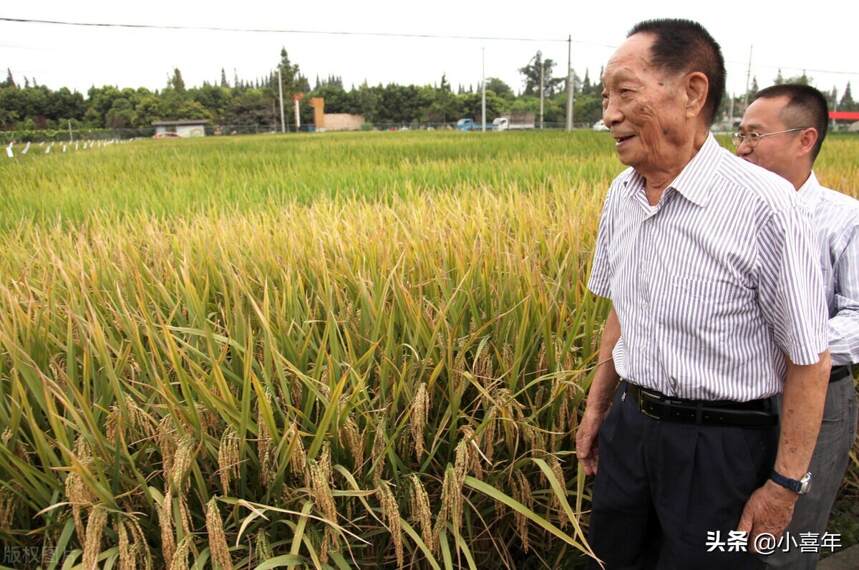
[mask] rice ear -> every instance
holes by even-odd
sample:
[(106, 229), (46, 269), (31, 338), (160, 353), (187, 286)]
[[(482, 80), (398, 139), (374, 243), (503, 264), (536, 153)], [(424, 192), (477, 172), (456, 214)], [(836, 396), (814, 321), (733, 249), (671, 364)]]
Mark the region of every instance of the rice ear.
[(206, 504), (206, 527), (208, 535), (209, 547), (214, 565), (221, 570), (232, 570), (233, 566), (232, 561), (223, 527), (223, 522), (218, 507), (216, 498), (214, 497)]

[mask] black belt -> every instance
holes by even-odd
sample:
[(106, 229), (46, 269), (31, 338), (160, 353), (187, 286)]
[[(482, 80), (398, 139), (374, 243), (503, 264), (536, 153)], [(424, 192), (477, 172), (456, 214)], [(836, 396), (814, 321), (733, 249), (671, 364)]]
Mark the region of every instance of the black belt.
[(627, 394), (633, 398), (642, 413), (652, 418), (663, 421), (692, 424), (749, 427), (769, 427), (778, 424), (778, 417), (770, 398), (744, 402), (693, 400), (668, 397), (656, 391), (643, 388), (625, 381)]
[(840, 366), (836, 366), (831, 368), (830, 383), (836, 382), (852, 376), (852, 369), (850, 365), (844, 365)]

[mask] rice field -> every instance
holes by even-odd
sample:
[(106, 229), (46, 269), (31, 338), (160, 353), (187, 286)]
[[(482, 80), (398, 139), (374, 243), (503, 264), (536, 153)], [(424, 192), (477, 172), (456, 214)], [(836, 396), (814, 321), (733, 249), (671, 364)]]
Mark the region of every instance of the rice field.
[[(182, 141), (142, 141), (73, 154), (30, 155), (0, 164), (0, 541), (21, 555), (39, 553), (27, 567), (58, 568), (455, 568), (570, 566), (585, 559), (589, 488), (575, 461), (573, 440), (607, 307), (585, 289), (602, 197), (621, 168), (604, 133), (443, 133), (439, 132), (240, 137)], [(859, 196), (859, 138), (832, 138), (825, 146), (816, 171), (822, 182)], [(848, 482), (859, 490), (856, 458)]]

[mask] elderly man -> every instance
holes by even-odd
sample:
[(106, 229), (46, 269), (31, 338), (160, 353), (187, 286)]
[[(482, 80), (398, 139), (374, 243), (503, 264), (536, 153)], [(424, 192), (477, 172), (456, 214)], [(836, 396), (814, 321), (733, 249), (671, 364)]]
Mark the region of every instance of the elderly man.
[[(809, 493), (799, 499), (787, 535), (799, 542), (802, 533), (823, 534), (839, 487), (849, 461), (849, 453), (856, 436), (857, 422), (856, 392), (852, 380), (851, 366), (859, 361), (859, 201), (819, 185), (812, 168), (827, 133), (828, 116), (826, 99), (817, 89), (803, 85), (778, 85), (760, 91), (744, 115), (739, 131), (734, 137), (738, 155), (787, 179), (797, 191), (800, 201), (811, 213), (817, 234), (828, 309), (828, 335), (832, 366), (821, 428), (810, 466), (814, 481)], [(814, 551), (804, 552), (795, 544), (788, 544), (766, 559), (772, 568), (816, 568), (818, 556)]]
[[(590, 544), (608, 568), (754, 568), (763, 565), (741, 539), (749, 532), (751, 549), (770, 534), (778, 538), (789, 522), (797, 497), (809, 488), (808, 466), (820, 423), (829, 371), (824, 296), (812, 229), (789, 184), (782, 178), (738, 158), (722, 148), (708, 131), (724, 90), (724, 63), (719, 46), (700, 24), (683, 20), (654, 20), (637, 24), (609, 61), (604, 72), (603, 117), (615, 140), (619, 160), (629, 166), (611, 185), (601, 217), (589, 290), (613, 302), (602, 338), (598, 365), (576, 437), (578, 456), (587, 474), (595, 474), (590, 529)], [(785, 392), (781, 424), (771, 397)]]

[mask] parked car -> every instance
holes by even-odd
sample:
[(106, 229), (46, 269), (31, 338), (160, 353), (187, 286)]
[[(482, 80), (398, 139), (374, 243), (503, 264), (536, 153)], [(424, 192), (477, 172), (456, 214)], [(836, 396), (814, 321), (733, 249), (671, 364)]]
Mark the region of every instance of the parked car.
[[(482, 131), (482, 125), (481, 123), (470, 118), (464, 118), (457, 121), (456, 125), (456, 129), (462, 131)], [(494, 130), (495, 126), (491, 123), (486, 123), (486, 131)]]
[(535, 126), (533, 118), (533, 114), (527, 113), (523, 118), (515, 115), (511, 116), (504, 116), (496, 118), (492, 123), (493, 129), (501, 131), (506, 130), (517, 130), (534, 129)]

